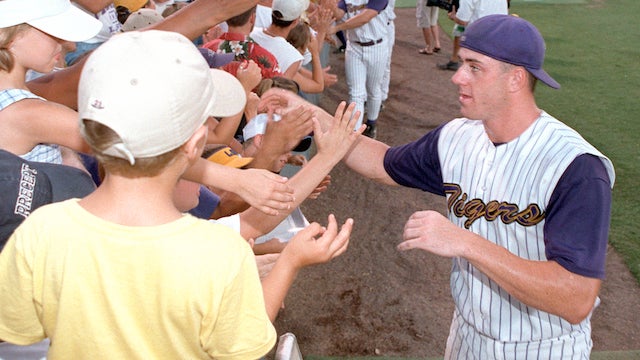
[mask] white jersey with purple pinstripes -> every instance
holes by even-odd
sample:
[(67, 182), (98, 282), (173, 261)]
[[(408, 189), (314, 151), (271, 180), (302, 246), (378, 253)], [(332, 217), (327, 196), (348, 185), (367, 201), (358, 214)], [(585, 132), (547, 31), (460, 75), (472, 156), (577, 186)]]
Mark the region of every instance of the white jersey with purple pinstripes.
[[(543, 112), (538, 120), (514, 141), (497, 146), (490, 141), (481, 122), (465, 119), (456, 119), (442, 129), (438, 145), (438, 151), (449, 209), (448, 217), (454, 224), (478, 234), (523, 258), (538, 261), (546, 261), (544, 231), (546, 207), (558, 181), (576, 157), (586, 153), (598, 156), (602, 161), (613, 185), (615, 175), (611, 162), (573, 130), (549, 115)], [(535, 358), (556, 359), (588, 359), (592, 344), (591, 337), (590, 316), (575, 326), (560, 317), (528, 306), (511, 296), (493, 281), (463, 258), (454, 258), (450, 281), (451, 289), (456, 306), (445, 355), (446, 359), (473, 358), (496, 358), (519, 359)], [(474, 215), (474, 209), (487, 208), (486, 212)]]
[[(346, 30), (346, 35), (348, 40), (354, 42), (363, 42), (376, 41), (385, 37), (387, 32), (387, 23), (388, 21), (387, 16), (380, 16), (380, 14), (363, 25), (353, 29)], [(346, 8), (345, 14), (342, 20), (346, 21), (350, 18), (355, 16), (366, 9), (367, 9), (367, 4), (371, 1), (367, 0), (349, 0), (344, 1)]]

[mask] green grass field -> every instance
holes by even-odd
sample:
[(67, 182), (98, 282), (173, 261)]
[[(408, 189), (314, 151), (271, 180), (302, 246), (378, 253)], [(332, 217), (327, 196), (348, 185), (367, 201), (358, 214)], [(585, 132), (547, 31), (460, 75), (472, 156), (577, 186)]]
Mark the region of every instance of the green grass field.
[[(510, 11), (532, 22), (538, 27), (545, 39), (547, 47), (545, 70), (561, 83), (562, 89), (556, 91), (542, 85), (536, 91), (539, 106), (580, 132), (584, 137), (612, 160), (616, 169), (617, 178), (614, 189), (610, 243), (623, 257), (633, 275), (640, 283), (640, 195), (636, 191), (640, 186), (640, 122), (636, 117), (640, 109), (639, 101), (640, 95), (640, 28), (637, 24), (637, 16), (640, 12), (640, 1), (634, 0), (512, 0)], [(396, 7), (415, 7), (415, 0), (397, 0)], [(442, 29), (449, 29), (451, 24), (443, 12), (440, 17)]]

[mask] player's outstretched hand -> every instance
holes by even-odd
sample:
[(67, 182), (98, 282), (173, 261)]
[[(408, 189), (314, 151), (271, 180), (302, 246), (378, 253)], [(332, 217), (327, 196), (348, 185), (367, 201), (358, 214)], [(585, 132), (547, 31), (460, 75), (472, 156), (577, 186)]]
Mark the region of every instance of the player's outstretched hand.
[(293, 269), (300, 269), (304, 267), (316, 264), (324, 263), (340, 255), (346, 251), (352, 230), (353, 224), (353, 219), (347, 219), (338, 232), (338, 225), (334, 215), (332, 213), (328, 218), (328, 224), (326, 228), (317, 223), (313, 223), (297, 233), (289, 242), (281, 254), (280, 261), (286, 261), (289, 266)]
[(426, 211), (418, 211), (411, 215), (404, 228), (403, 235), (403, 242), (397, 246), (398, 250), (403, 251), (413, 249), (422, 249), (441, 256), (448, 257), (455, 257), (464, 255), (466, 235), (471, 233), (455, 225), (441, 214), (435, 211), (430, 210)]

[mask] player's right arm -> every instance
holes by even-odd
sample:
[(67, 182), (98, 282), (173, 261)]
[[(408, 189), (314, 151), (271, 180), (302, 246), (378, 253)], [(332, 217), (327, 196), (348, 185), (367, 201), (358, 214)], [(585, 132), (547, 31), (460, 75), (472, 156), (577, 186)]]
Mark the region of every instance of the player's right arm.
[(388, 174), (384, 167), (384, 158), (389, 146), (379, 141), (364, 136), (360, 136), (353, 148), (347, 154), (342, 160), (349, 168), (363, 176), (383, 184), (390, 185), (399, 185)]
[[(343, 158), (343, 162), (353, 170), (361, 175), (387, 185), (399, 185), (389, 176), (384, 167), (384, 157), (389, 146), (381, 142), (360, 135), (351, 149)], [(262, 96), (279, 98), (282, 103), (286, 103), (286, 107), (291, 108), (302, 104), (315, 107), (316, 112), (316, 117), (322, 128), (326, 129), (328, 125), (332, 123), (334, 117), (323, 109), (308, 102), (292, 92), (276, 88), (271, 88)]]

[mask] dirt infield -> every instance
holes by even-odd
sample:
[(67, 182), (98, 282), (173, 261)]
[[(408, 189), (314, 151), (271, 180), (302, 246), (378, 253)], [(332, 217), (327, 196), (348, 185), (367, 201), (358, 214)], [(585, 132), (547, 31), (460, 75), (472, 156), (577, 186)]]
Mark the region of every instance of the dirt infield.
[[(356, 220), (350, 248), (345, 254), (331, 263), (304, 270), (292, 288), (276, 324), (279, 333), (292, 332), (297, 336), (303, 355), (352, 356), (375, 355), (415, 357), (442, 356), (453, 308), (448, 281), (451, 260), (418, 251), (400, 253), (394, 249), (400, 241), (403, 226), (410, 214), (420, 209), (436, 209), (444, 212), (444, 199), (415, 190), (385, 187), (359, 177), (340, 164), (332, 173), (333, 184), (318, 200), (305, 202), (302, 207), (309, 220), (325, 223), (327, 214), (334, 213), (340, 221), (352, 216)], [(436, 69), (435, 64), (447, 61), (451, 47), (451, 40), (442, 33), (442, 53), (430, 56), (417, 54), (417, 49), (423, 46), (421, 35), (415, 25), (414, 8), (397, 9), (396, 42), (393, 55), (391, 95), (379, 120), (378, 139), (391, 145), (401, 144), (415, 139), (436, 126), (457, 116), (458, 108), (454, 85), (449, 81), (452, 73)], [(607, 264), (607, 278), (600, 293), (602, 304), (595, 311), (593, 321), (594, 350), (640, 350), (640, 288), (616, 252), (610, 249)], [(321, 105), (332, 112), (340, 101), (348, 98), (343, 73), (343, 56), (331, 54), (331, 67), (341, 78), (340, 82), (325, 92)]]

